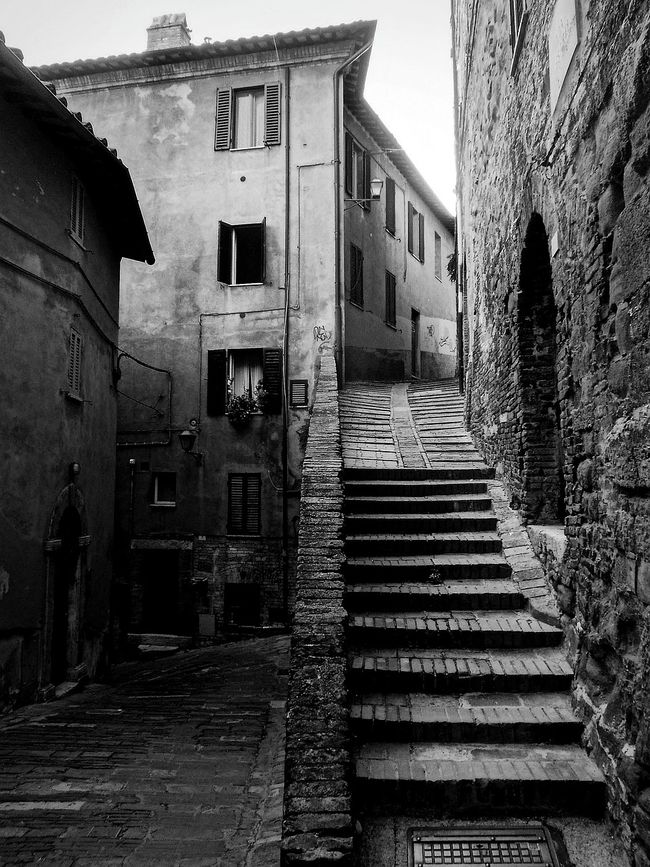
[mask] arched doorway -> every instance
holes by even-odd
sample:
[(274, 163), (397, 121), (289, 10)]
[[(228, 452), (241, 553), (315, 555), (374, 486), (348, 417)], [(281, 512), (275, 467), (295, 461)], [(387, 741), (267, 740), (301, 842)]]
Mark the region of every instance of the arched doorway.
[(556, 362), (557, 322), (547, 233), (541, 216), (534, 211), (527, 228), (521, 262), (518, 302), (519, 398), (521, 411), (522, 451), (522, 505), (525, 518), (532, 523), (556, 522), (564, 517), (564, 482), (563, 477)]
[(75, 628), (77, 573), (79, 562), (81, 527), (81, 517), (74, 506), (68, 506), (64, 511), (57, 529), (57, 536), (61, 544), (54, 556), (54, 570), (52, 612), (51, 671), (51, 679), (54, 684), (65, 680), (68, 667), (76, 665), (77, 659), (70, 659), (71, 643), (71, 632), (76, 632)]

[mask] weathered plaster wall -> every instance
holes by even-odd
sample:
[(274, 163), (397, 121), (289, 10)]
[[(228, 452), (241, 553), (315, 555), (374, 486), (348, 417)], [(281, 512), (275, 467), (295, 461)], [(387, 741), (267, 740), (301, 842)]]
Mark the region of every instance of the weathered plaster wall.
[[(456, 294), (447, 272), (447, 259), (454, 249), (454, 237), (426, 204), (352, 114), (346, 110), (344, 117), (345, 127), (359, 144), (370, 153), (371, 176), (385, 181), (380, 200), (372, 203), (368, 211), (353, 203), (344, 204), (345, 332), (345, 357), (346, 379), (408, 379), (411, 374), (411, 308), (420, 312), (421, 377), (426, 380), (454, 377), (456, 360)], [(409, 200), (425, 218), (425, 254), (423, 263), (407, 250), (407, 209)], [(361, 249), (364, 257), (363, 294), (363, 309), (350, 301), (350, 242)], [(396, 278), (396, 328), (386, 324), (385, 295), (385, 273), (388, 269)], [(395, 183), (395, 201), (396, 229), (394, 237), (386, 229), (385, 177), (391, 177)], [(441, 236), (442, 280), (435, 277), (434, 231)]]
[[(588, 719), (587, 744), (609, 776), (612, 812), (638, 867), (650, 865), (650, 647), (648, 579), (650, 558), (648, 457), (650, 370), (649, 362), (650, 226), (650, 11), (644, 2), (577, 3), (580, 43), (553, 111), (549, 91), (549, 30), (554, 2), (528, 4), (530, 15), (520, 54), (512, 75), (508, 3), (476, 3), (454, 3), (458, 97), (461, 257), (466, 263), (466, 294), (471, 333), (466, 410), (471, 429), (487, 457), (502, 472), (514, 504), (531, 513), (536, 492), (527, 487), (530, 457), (520, 351), (521, 270), (525, 236), (533, 212), (540, 215), (547, 234), (556, 320), (556, 373), (559, 414), (558, 424), (564, 492), (566, 548), (543, 549), (575, 647), (578, 700)], [(544, 335), (537, 333), (539, 353), (545, 354)]]
[[(112, 381), (113, 353), (111, 342), (117, 339), (119, 257), (112, 248), (108, 232), (92, 190), (92, 181), (59, 145), (19, 112), (16, 105), (0, 100), (0, 166), (0, 278), (3, 298), (0, 325), (4, 361), (0, 373), (0, 462), (3, 468), (3, 503), (0, 512), (0, 704), (33, 698), (38, 686), (48, 684), (52, 585), (46, 580), (57, 553), (45, 551), (45, 542), (58, 528), (49, 526), (57, 498), (68, 482), (68, 464), (77, 460), (82, 470), (76, 481), (84, 500), (88, 539), (81, 576), (84, 600), (79, 620), (80, 656), (92, 674), (105, 659), (110, 601), (116, 410), (116, 396)], [(68, 234), (73, 173), (78, 176), (86, 188), (86, 253)], [(81, 402), (66, 398), (70, 328), (82, 335)]]

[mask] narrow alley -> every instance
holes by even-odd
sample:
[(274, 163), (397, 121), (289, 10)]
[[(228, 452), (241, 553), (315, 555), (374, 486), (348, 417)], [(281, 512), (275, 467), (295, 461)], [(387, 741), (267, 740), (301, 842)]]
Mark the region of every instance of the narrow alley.
[(47, 863), (73, 867), (104, 865), (208, 865), (270, 867), (278, 864), (281, 826), (284, 723), (288, 638), (274, 637), (194, 650), (154, 661), (125, 664), (118, 669), (113, 685), (89, 685), (83, 692), (47, 705), (32, 705), (0, 720), (0, 864), (5, 865)]

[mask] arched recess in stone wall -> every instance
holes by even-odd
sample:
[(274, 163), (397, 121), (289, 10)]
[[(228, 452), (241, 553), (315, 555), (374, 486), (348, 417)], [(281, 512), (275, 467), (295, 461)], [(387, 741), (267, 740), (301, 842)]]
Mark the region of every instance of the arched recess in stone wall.
[(521, 414), (522, 450), (521, 460), (522, 476), (522, 509), (528, 522), (556, 522), (564, 517), (564, 489), (559, 421), (556, 357), (557, 323), (547, 234), (542, 217), (534, 211), (527, 227), (521, 261), (518, 300), (518, 389)]

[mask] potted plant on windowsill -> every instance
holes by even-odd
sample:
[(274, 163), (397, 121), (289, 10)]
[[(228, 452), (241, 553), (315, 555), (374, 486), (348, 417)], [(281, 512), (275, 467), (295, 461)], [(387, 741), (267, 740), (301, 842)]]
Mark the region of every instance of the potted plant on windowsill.
[(231, 395), (228, 400), (225, 413), (231, 423), (236, 427), (244, 427), (248, 422), (251, 415), (258, 411), (257, 402), (249, 395), (245, 393), (240, 395)]

